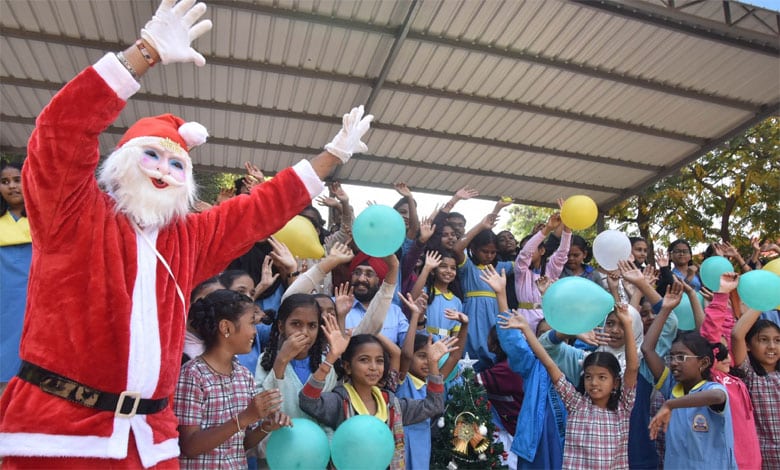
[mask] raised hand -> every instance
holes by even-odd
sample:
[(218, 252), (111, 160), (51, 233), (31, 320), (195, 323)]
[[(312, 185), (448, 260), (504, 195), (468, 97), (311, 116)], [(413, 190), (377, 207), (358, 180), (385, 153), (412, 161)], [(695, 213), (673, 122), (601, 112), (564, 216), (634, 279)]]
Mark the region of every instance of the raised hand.
[(265, 177), (261, 170), (256, 166), (250, 162), (245, 162), (245, 168), (247, 172), (249, 179), (254, 179), (254, 183), (258, 184), (264, 181)]
[(350, 262), (354, 258), (354, 254), (348, 245), (339, 242), (335, 242), (331, 248), (327, 256), (337, 261), (337, 264), (342, 264)]
[(720, 286), (717, 292), (724, 293), (728, 293), (736, 289), (739, 281), (739, 275), (734, 272), (728, 272), (722, 274), (720, 278)]
[(454, 196), (460, 200), (467, 200), (471, 198), (479, 196), (479, 192), (475, 189), (474, 189), (467, 186), (457, 190)]
[(655, 260), (659, 267), (659, 268), (668, 267), (669, 265), (669, 257), (668, 252), (662, 249), (657, 249), (655, 256)]
[(407, 293), (403, 296), (399, 291), (398, 297), (401, 301), (408, 309), (411, 317), (417, 316), (420, 317), (426, 309), (427, 306), (422, 306), (412, 297), (411, 293)]
[(272, 251), (269, 255), (277, 266), (289, 273), (294, 272), (297, 268), (297, 261), (285, 244), (269, 236), (268, 241), (272, 247)]
[(643, 271), (643, 275), (647, 283), (652, 286), (655, 286), (658, 279), (659, 274), (657, 270), (652, 265), (647, 265)]
[(421, 221), (420, 228), (420, 232), (418, 238), (419, 242), (424, 244), (432, 237), (435, 231), (436, 225), (431, 222), (433, 221), (429, 218), (425, 218)]
[(547, 276), (540, 276), (535, 282), (537, 288), (543, 297), (548, 288), (553, 284), (553, 280)]
[(480, 223), (485, 230), (489, 230), (493, 229), (496, 225), (499, 218), (497, 214), (490, 213), (484, 217)]
[(324, 315), (323, 317), (324, 321), (321, 327), (328, 341), (329, 347), (328, 354), (330, 357), (331, 353), (334, 357), (340, 357), (346, 349), (349, 343), (351, 335), (351, 330), (344, 333), (341, 331), (336, 318), (332, 315)]
[(348, 161), (354, 153), (362, 153), (368, 150), (367, 146), (361, 139), (365, 133), (370, 129), (370, 124), (374, 117), (371, 115), (364, 116), (364, 107), (361, 105), (352, 109), (349, 113), (344, 115), (342, 119), (342, 128), (329, 144), (325, 144), (325, 150), (337, 157), (344, 163)]
[(515, 311), (508, 313), (504, 312), (498, 314), (497, 323), (500, 328), (507, 329), (520, 329), (525, 333), (526, 331), (530, 332), (530, 325), (525, 317), (521, 314)]
[(549, 217), (547, 222), (544, 228), (546, 234), (548, 234), (555, 231), (562, 223), (561, 216), (560, 218), (560, 213), (556, 212)]
[(339, 202), (343, 204), (349, 202), (349, 197), (345, 190), (344, 190), (339, 182), (333, 181), (328, 186), (330, 191), (335, 197)]
[(406, 183), (402, 182), (398, 182), (394, 184), (394, 186), (395, 190), (402, 196), (406, 198), (411, 198), (412, 196), (412, 192), (410, 188), (408, 187)]
[(434, 343), (432, 342), (432, 338), (430, 335), (428, 338), (429, 343), (428, 346), (428, 359), (429, 363), (436, 363), (446, 354), (460, 348), (456, 345), (458, 341), (458, 337), (444, 337)]
[(499, 292), (504, 292), (506, 288), (506, 276), (504, 270), (499, 275), (492, 265), (487, 265), (485, 269), (481, 271), (480, 278), (491, 287), (494, 291)]
[(667, 286), (667, 290), (666, 294), (663, 299), (662, 304), (662, 308), (666, 308), (668, 310), (672, 310), (678, 306), (681, 300), (684, 289), (683, 284), (685, 284), (675, 277), (674, 284)]
[(345, 317), (351, 309), (354, 303), (355, 297), (354, 299), (353, 288), (349, 282), (345, 282), (340, 285), (335, 287), (334, 292), (334, 301), (337, 315), (341, 318)]
[(273, 273), (272, 266), (274, 260), (270, 256), (266, 256), (263, 260), (262, 268), (261, 273), (261, 278), (255, 289), (255, 294), (256, 296), (260, 294), (270, 287), (276, 280), (279, 276), (279, 273)]
[(444, 309), (444, 316), (446, 319), (453, 320), (458, 322), (462, 325), (467, 325), (469, 321), (468, 317), (465, 313), (461, 312), (448, 308)]
[(332, 208), (340, 208), (341, 206), (340, 202), (336, 198), (325, 196), (320, 196), (315, 199), (318, 205), (327, 207)]
[(632, 325), (632, 319), (628, 308), (628, 304), (624, 303), (616, 303), (615, 306), (616, 315), (617, 317), (623, 325)]
[(426, 252), (426, 257), (424, 267), (431, 271), (439, 266), (441, 262), (442, 257), (438, 251), (433, 250)]
[(620, 275), (626, 280), (634, 285), (638, 285), (645, 280), (644, 274), (632, 263), (626, 260), (621, 260), (617, 262)]
[(212, 28), (211, 20), (204, 20), (194, 24), (206, 12), (207, 6), (202, 3), (194, 4), (195, 0), (182, 0), (176, 4), (176, 0), (163, 0), (152, 18), (141, 31), (141, 36), (148, 45), (155, 49), (163, 64), (183, 62), (192, 62), (199, 66), (203, 66), (206, 62), (203, 56), (190, 46), (192, 42)]

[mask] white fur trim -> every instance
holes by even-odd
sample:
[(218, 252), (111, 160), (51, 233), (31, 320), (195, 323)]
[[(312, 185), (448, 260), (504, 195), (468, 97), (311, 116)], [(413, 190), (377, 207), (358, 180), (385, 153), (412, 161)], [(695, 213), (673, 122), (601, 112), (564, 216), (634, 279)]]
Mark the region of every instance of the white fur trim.
[(209, 136), (208, 132), (205, 126), (197, 122), (191, 121), (193, 122), (186, 122), (178, 128), (178, 132), (184, 140), (189, 148), (190, 149), (196, 146), (204, 144)]
[[(156, 286), (156, 272), (157, 260), (156, 253), (140, 235), (136, 233), (137, 257), (138, 269), (134, 285), (130, 326), (130, 342), (128, 362), (127, 390), (139, 391), (144, 398), (149, 398), (154, 394), (158, 382), (161, 364), (161, 346), (160, 342)], [(145, 234), (152, 244), (156, 244), (157, 230), (149, 230)]]
[(8, 455), (32, 457), (84, 457), (114, 459), (125, 459), (127, 455), (130, 428), (132, 428), (143, 465), (148, 468), (162, 461), (179, 456), (178, 438), (173, 438), (157, 444), (153, 444), (151, 427), (146, 423), (146, 416), (137, 415), (130, 419), (114, 417), (113, 432), (110, 437), (62, 435), (38, 433), (0, 433), (0, 455)]
[(292, 167), (292, 168), (304, 184), (312, 199), (319, 195), (324, 190), (325, 186), (317, 174), (308, 160), (301, 160)]
[(94, 70), (100, 75), (109, 87), (113, 89), (119, 98), (126, 101), (140, 89), (140, 85), (119, 61), (114, 53), (106, 53), (98, 62), (93, 65)]

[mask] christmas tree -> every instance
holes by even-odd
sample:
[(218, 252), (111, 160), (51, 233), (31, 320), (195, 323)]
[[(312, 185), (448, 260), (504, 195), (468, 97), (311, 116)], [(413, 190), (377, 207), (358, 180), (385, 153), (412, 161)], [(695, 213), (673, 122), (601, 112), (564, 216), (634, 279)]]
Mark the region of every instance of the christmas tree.
[(485, 389), (475, 381), (475, 371), (468, 367), (463, 370), (461, 383), (450, 388), (444, 414), (433, 424), (432, 443), (432, 457), (431, 468), (452, 470), (465, 469), (495, 469), (502, 468), (500, 457), (504, 451), (502, 443), (493, 443), (495, 428), (491, 418), (490, 404), (487, 398)]

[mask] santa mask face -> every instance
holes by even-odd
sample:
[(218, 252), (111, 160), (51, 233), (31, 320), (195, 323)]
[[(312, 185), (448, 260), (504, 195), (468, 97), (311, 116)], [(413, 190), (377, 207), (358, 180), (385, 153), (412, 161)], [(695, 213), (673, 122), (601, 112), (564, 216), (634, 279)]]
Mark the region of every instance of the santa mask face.
[(150, 137), (133, 140), (112, 153), (100, 168), (99, 181), (109, 192), (116, 201), (118, 212), (122, 212), (143, 228), (159, 228), (168, 224), (177, 218), (185, 216), (195, 198), (196, 188), (192, 174), (192, 167), (190, 159), (181, 149), (177, 149), (164, 139)]

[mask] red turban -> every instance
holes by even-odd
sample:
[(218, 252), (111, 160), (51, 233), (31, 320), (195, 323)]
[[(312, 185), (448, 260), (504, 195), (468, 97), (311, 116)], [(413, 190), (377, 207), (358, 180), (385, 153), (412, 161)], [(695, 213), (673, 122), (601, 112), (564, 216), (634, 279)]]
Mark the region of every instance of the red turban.
[(354, 272), (356, 268), (361, 265), (368, 265), (373, 268), (380, 280), (383, 281), (389, 270), (387, 263), (383, 259), (370, 256), (362, 252), (357, 252), (350, 264), (350, 273)]

